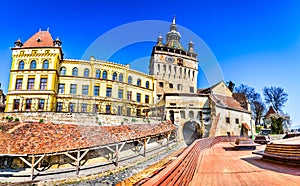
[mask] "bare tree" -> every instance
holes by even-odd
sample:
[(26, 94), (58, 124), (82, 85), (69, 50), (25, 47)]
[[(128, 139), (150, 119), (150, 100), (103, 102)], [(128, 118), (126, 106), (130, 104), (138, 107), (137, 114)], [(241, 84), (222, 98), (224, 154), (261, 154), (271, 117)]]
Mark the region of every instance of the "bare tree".
[(241, 85), (235, 88), (235, 90), (237, 93), (241, 93), (245, 95), (246, 96), (249, 103), (250, 103), (253, 116), (254, 116), (255, 122), (256, 125), (260, 124), (261, 118), (262, 118), (264, 113), (266, 109), (264, 104), (261, 99), (261, 97), (259, 93), (255, 92), (255, 89), (246, 85), (242, 84)]
[(244, 84), (239, 85), (241, 86), (235, 87), (235, 92), (239, 93), (243, 93), (247, 98), (250, 104), (260, 99), (260, 94), (255, 92), (255, 89)]
[(265, 98), (265, 102), (273, 107), (275, 111), (283, 113), (282, 112), (282, 108), (287, 100), (288, 100), (288, 95), (284, 90), (284, 89), (280, 87), (276, 87), (270, 86), (272, 87), (264, 87), (263, 92)]
[(260, 124), (260, 122), (263, 116), (264, 112), (266, 109), (264, 103), (260, 100), (256, 100), (258, 101), (254, 101), (251, 105), (252, 111), (255, 118), (255, 125), (256, 125)]

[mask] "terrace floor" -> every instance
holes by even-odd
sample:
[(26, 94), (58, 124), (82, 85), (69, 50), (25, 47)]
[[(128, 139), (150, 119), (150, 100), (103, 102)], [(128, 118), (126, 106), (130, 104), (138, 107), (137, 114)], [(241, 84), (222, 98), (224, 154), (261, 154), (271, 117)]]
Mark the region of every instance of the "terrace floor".
[[(202, 151), (200, 157), (195, 175), (190, 185), (197, 186), (201, 185), (218, 186), (231, 186), (248, 185), (271, 186), (282, 185), (289, 186), (300, 185), (300, 167), (284, 165), (279, 163), (269, 162), (261, 159), (261, 156), (252, 154), (253, 150), (238, 150), (240, 151), (233, 150), (229, 142), (223, 142), (213, 146), (212, 148)], [(265, 145), (256, 147), (258, 148), (254, 151), (265, 149)]]

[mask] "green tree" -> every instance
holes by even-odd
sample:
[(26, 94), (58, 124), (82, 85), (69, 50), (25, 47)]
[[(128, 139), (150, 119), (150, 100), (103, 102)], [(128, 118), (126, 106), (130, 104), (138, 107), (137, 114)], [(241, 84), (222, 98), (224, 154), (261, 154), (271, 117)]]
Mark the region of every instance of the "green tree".
[(274, 134), (284, 134), (283, 126), (284, 118), (282, 117), (280, 117), (276, 115), (270, 117), (271, 119), (271, 131), (272, 129), (271, 133)]

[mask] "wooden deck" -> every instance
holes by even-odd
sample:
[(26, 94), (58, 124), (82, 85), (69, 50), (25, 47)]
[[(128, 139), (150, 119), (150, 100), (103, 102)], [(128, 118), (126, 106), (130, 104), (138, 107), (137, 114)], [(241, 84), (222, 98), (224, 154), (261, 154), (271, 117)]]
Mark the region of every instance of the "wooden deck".
[[(230, 186), (258, 185), (261, 186), (265, 185), (268, 186), (273, 185), (295, 186), (300, 184), (300, 167), (277, 164), (262, 160), (260, 156), (251, 154), (254, 151), (237, 151), (233, 150), (229, 142), (222, 142), (208, 149), (203, 150), (197, 163), (197, 170), (191, 182), (192, 186), (207, 185), (212, 186), (214, 185), (219, 186), (223, 185)], [(258, 150), (264, 150), (265, 145), (258, 147)]]

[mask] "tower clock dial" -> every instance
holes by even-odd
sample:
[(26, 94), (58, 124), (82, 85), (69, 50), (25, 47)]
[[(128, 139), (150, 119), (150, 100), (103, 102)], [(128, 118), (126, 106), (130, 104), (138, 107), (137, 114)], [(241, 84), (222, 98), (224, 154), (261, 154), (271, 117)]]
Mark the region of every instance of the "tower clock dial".
[(166, 56), (165, 59), (166, 62), (173, 63), (175, 61), (174, 57), (168, 56)]

